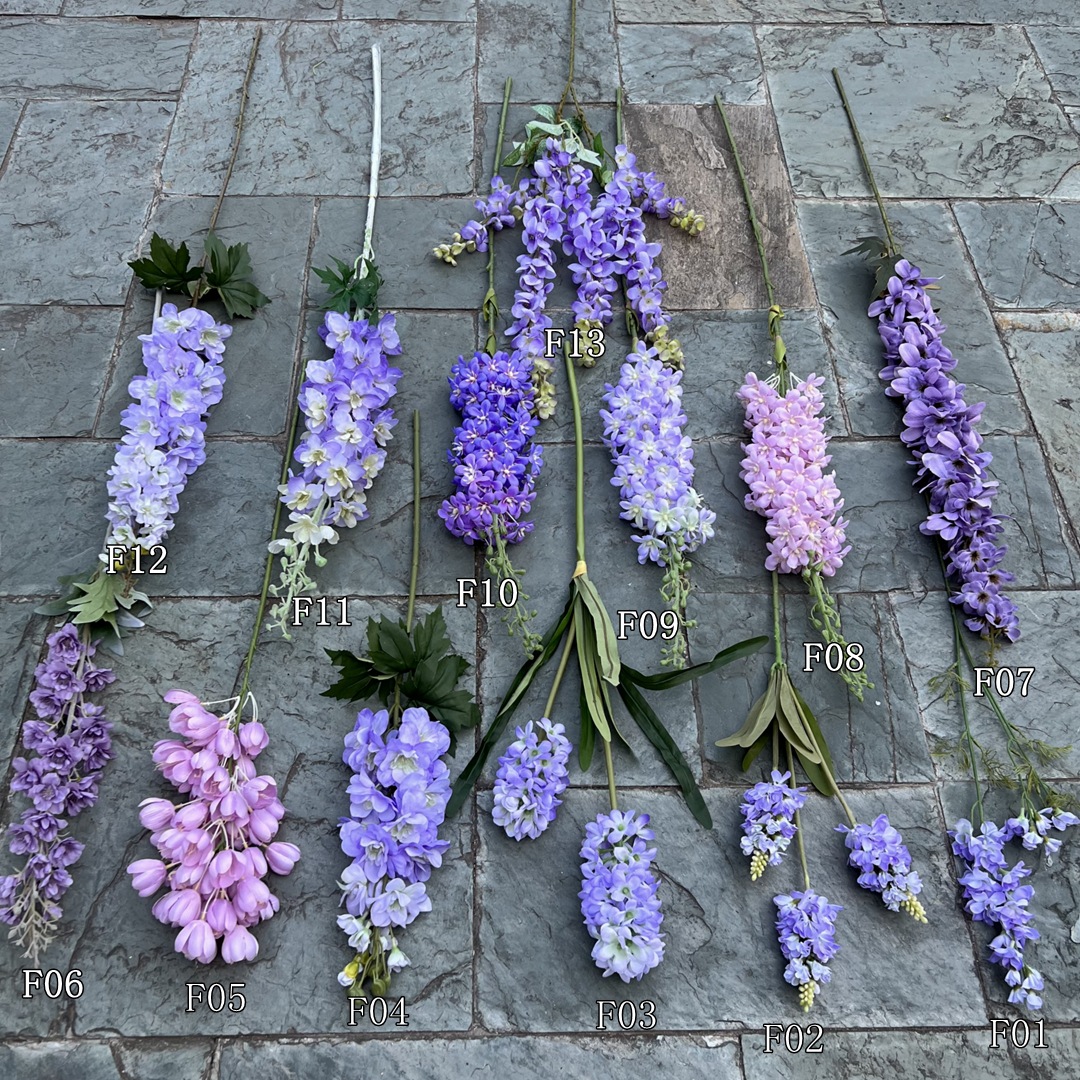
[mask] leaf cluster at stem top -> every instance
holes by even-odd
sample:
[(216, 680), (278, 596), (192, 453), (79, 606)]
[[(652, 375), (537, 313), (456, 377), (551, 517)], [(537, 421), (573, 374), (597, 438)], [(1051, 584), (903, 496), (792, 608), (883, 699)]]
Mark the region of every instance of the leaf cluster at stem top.
[(328, 295), (326, 310), (347, 313), (355, 311), (358, 317), (361, 312), (367, 313), (369, 320), (374, 323), (378, 316), (378, 291), (383, 282), (375, 265), (370, 262), (364, 263), (364, 274), (359, 274), (359, 264), (355, 267), (334, 257), (335, 268), (313, 268), (314, 272), (327, 287)]
[(322, 696), (353, 702), (376, 697), (399, 715), (403, 707), (421, 707), (448, 728), (453, 753), (458, 732), (478, 725), (480, 718), (479, 709), (466, 690), (455, 689), (457, 682), (472, 665), (452, 651), (441, 608), (437, 608), (409, 631), (404, 621), (383, 617), (369, 619), (367, 628), (368, 656), (360, 657), (346, 650), (327, 650), (327, 654), (339, 671), (339, 679)]
[(247, 245), (242, 243), (227, 246), (212, 232), (205, 237), (203, 262), (193, 266), (186, 242), (174, 247), (155, 232), (150, 239), (150, 256), (133, 260), (128, 263), (140, 282), (148, 289), (190, 295), (193, 306), (204, 298), (216, 295), (231, 318), (252, 316), (256, 309), (270, 301), (251, 281), (253, 270)]

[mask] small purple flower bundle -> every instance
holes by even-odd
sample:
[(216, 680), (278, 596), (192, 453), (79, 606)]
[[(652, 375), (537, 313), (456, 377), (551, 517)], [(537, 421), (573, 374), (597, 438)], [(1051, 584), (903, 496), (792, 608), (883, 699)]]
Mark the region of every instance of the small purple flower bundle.
[(209, 409), (220, 400), (225, 379), (221, 361), (232, 327), (218, 323), (206, 312), (192, 306), (180, 312), (174, 304), (165, 304), (149, 335), (140, 335), (145, 373), (132, 379), (128, 389), (134, 401), (120, 416), (125, 433), (117, 447), (114, 462), (108, 473), (109, 529), (105, 545), (139, 546), (146, 550), (160, 543), (173, 525), (172, 515), (178, 510), (178, 498), (190, 476), (205, 460), (204, 435)]
[(69, 623), (47, 637), (48, 655), (35, 671), (35, 688), (29, 696), (38, 718), (25, 722), (22, 732), (23, 745), (34, 756), (14, 758), (11, 791), (23, 794), (32, 803), (8, 829), (9, 851), (26, 860), (20, 872), (0, 878), (0, 920), (12, 927), (10, 935), (34, 963), (51, 940), (63, 911), (59, 902), (73, 882), (69, 867), (78, 861), (84, 847), (67, 833), (68, 820), (96, 804), (100, 772), (111, 757), (111, 725), (105, 718), (103, 708), (86, 700), (85, 694), (97, 692), (114, 681), (113, 672), (92, 662), (96, 649), (88, 634)]
[(389, 405), (402, 372), (388, 362), (402, 351), (392, 312), (375, 319), (329, 310), (319, 334), (334, 353), (330, 360), (310, 360), (297, 401), (304, 418), (305, 432), (293, 454), (301, 470), (289, 469), (287, 482), (279, 488), (282, 503), (289, 509), (288, 536), (270, 542), (270, 552), (283, 555), (280, 582), (271, 591), (278, 601), (270, 616), (287, 638), (294, 597), (316, 587), (306, 570), (310, 560), (326, 565), (319, 545), (337, 543), (340, 529), (351, 528), (369, 516), (365, 497), (386, 462), (386, 448), (396, 421)]
[(405, 708), (397, 725), (390, 728), (390, 712), (365, 709), (358, 714), (354, 730), (345, 737), (344, 761), (354, 773), (349, 785), (350, 817), (340, 820), (341, 850), (353, 859), (339, 882), (347, 912), (337, 919), (357, 954), (338, 977), (340, 984), (362, 993), (369, 982), (378, 997), (386, 993), (392, 973), (410, 964), (398, 945), (395, 928), (402, 929), (432, 907), (425, 885), (450, 844), (438, 836), (450, 792), (448, 769), (442, 758), (451, 745), (448, 729), (421, 708)]
[(586, 826), (586, 836), (581, 848), (582, 868), (581, 910), (588, 933), (596, 941), (591, 955), (605, 977), (615, 974), (625, 983), (642, 977), (662, 961), (664, 954), (664, 939), (660, 929), (663, 919), (657, 894), (658, 881), (650, 868), (656, 853), (648, 844), (654, 837), (648, 814), (613, 809)]
[(516, 738), (500, 758), (493, 793), (494, 801), (492, 813), (494, 823), (505, 830), (508, 837), (517, 840), (539, 837), (555, 818), (561, 795), (568, 786), (568, 760), (572, 748), (562, 725), (543, 717), (516, 729)]
[(919, 875), (912, 868), (911, 856), (898, 830), (893, 827), (885, 814), (880, 814), (871, 825), (857, 823), (850, 827), (840, 824), (835, 830), (845, 833), (845, 843), (850, 852), (848, 860), (850, 866), (860, 871), (857, 881), (862, 888), (881, 894), (884, 905), (891, 911), (903, 910), (917, 921), (927, 923), (925, 909), (917, 897), (923, 887)]
[(759, 782), (745, 792), (740, 809), (744, 819), (741, 827), (745, 835), (740, 842), (741, 852), (751, 858), (750, 870), (751, 880), (755, 881), (763, 874), (766, 866), (778, 866), (796, 833), (795, 816), (805, 803), (807, 788), (790, 785), (791, 773), (772, 769), (770, 782)]
[(840, 947), (834, 937), (836, 919), (843, 907), (832, 904), (808, 887), (803, 892), (795, 891), (788, 895), (779, 895), (773, 898), (778, 911), (776, 925), (782, 954), (788, 962), (783, 973), (785, 981), (798, 988), (799, 1002), (804, 1011), (808, 1012), (822, 985), (831, 982), (832, 971), (825, 965), (839, 952)]
[(148, 798), (140, 804), (140, 819), (162, 859), (138, 859), (126, 868), (140, 897), (151, 897), (164, 883), (169, 889), (152, 907), (159, 922), (179, 928), (174, 948), (190, 960), (208, 964), (217, 956), (219, 940), (222, 959), (228, 963), (254, 960), (259, 945), (250, 928), (274, 915), (280, 904), (263, 881), (268, 871), (287, 876), (301, 855), (296, 845), (274, 840), (285, 811), (277, 795), (277, 786), (271, 775), (257, 775), (254, 760), (268, 745), (267, 732), (257, 718), (242, 724), (240, 698), (234, 699), (224, 716), (214, 714), (195, 695), (182, 690), (170, 690), (163, 699), (174, 706), (168, 726), (182, 738), (156, 742), (152, 755), (157, 767), (181, 794), (192, 796), (177, 805), (164, 798)]
[(1000, 830), (993, 821), (984, 821), (977, 835), (969, 819), (960, 819), (949, 833), (953, 853), (963, 860), (964, 873), (959, 877), (965, 909), (973, 919), (997, 928), (999, 932), (989, 944), (991, 961), (1005, 968), (1005, 983), (1010, 987), (1009, 1002), (1035, 1010), (1042, 1007), (1043, 976), (1024, 961), (1024, 948), (1027, 943), (1040, 939), (1028, 904), (1034, 896), (1033, 886), (1020, 884), (1033, 873), (1021, 860), (1010, 868), (1003, 847), (1011, 839), (1020, 838), (1025, 849), (1034, 850), (1044, 845), (1048, 856), (1060, 849), (1061, 841), (1046, 835), (1052, 828), (1061, 831), (1080, 822), (1075, 815), (1048, 807), (1034, 813), (1034, 823), (1026, 815), (1009, 819)]
[(871, 304), (867, 314), (878, 321), (878, 330), (884, 346), (885, 365), (880, 373), (888, 395), (902, 399), (905, 407), (902, 441), (912, 452), (917, 471), (914, 483), (926, 494), (930, 513), (919, 529), (926, 534), (940, 536), (951, 593), (950, 601), (964, 610), (966, 627), (987, 637), (1003, 636), (1013, 642), (1021, 636), (1016, 606), (1001, 590), (1014, 576), (1000, 568), (1008, 549), (999, 543), (1003, 520), (991, 510), (998, 483), (986, 477), (993, 456), (982, 448), (982, 438), (976, 428), (985, 404), (969, 406), (963, 398), (965, 387), (947, 375), (957, 364), (942, 339), (946, 327), (938, 319), (925, 287), (939, 279), (926, 277), (906, 259), (897, 260), (885, 295)]

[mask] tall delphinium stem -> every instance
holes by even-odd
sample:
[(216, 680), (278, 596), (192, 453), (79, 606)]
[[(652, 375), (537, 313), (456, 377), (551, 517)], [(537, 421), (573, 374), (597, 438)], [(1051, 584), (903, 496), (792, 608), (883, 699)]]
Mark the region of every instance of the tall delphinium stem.
[(856, 144), (865, 175), (868, 181), (880, 215), (886, 236), (887, 248), (885, 254), (894, 260), (900, 256), (900, 249), (894, 238), (883, 200), (879, 190), (851, 107), (838, 69), (833, 68), (832, 72), (854, 140)]

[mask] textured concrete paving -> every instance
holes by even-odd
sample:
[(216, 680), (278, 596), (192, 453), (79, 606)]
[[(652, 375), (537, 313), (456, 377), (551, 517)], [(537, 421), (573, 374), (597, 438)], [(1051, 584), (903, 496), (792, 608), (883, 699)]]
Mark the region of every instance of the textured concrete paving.
[[(944, 279), (938, 296), (969, 400), (983, 401), (1025, 636), (1001, 659), (1036, 668), (1029, 696), (1009, 701), (1010, 717), (1049, 742), (1078, 744), (1050, 770), (1073, 791), (1080, 768), (1079, 671), (1080, 330), (1080, 16), (1062, 0), (581, 1), (578, 85), (597, 129), (613, 140), (615, 85), (624, 86), (631, 148), (709, 218), (695, 241), (659, 227), (675, 329), (686, 352), (685, 400), (701, 491), (718, 515), (718, 536), (695, 557), (690, 653), (695, 660), (771, 624), (761, 522), (742, 508), (737, 388), (746, 369), (766, 367), (765, 304), (749, 227), (712, 96), (726, 100), (757, 192), (793, 367), (825, 373), (830, 433), (853, 549), (834, 582), (849, 638), (863, 643), (873, 689), (860, 705), (828, 671), (798, 676), (832, 746), (839, 780), (862, 818), (885, 810), (902, 830), (925, 882), (926, 927), (891, 914), (853, 882), (831, 804), (812, 799), (805, 827), (817, 886), (844, 907), (832, 982), (806, 1019), (782, 980), (771, 894), (799, 886), (794, 861), (752, 886), (738, 846), (739, 760), (713, 743), (739, 725), (769, 666), (761, 655), (664, 698), (661, 711), (705, 790), (716, 827), (701, 833), (638, 732), (614, 755), (627, 802), (654, 815), (667, 939), (665, 964), (629, 988), (600, 978), (578, 913), (578, 848), (584, 825), (605, 802), (602, 765), (575, 779), (557, 824), (534, 845), (512, 845), (490, 823), (492, 767), (449, 836), (451, 851), (430, 884), (434, 907), (404, 935), (414, 965), (395, 980), (410, 1027), (351, 1027), (336, 974), (348, 957), (337, 925), (337, 819), (347, 808), (339, 749), (351, 710), (319, 696), (334, 674), (323, 649), (359, 646), (363, 619), (403, 609), (409, 574), (409, 412), (424, 413), (422, 610), (445, 601), (481, 564), (434, 516), (451, 483), (444, 452), (457, 419), (444, 392), (450, 363), (475, 345), (484, 268), (475, 258), (452, 270), (429, 257), (485, 187), (505, 76), (515, 79), (510, 129), (562, 90), (569, 6), (481, 0), (265, 0), (257, 23), (238, 0), (0, 0), (0, 757), (15, 757), (32, 674), (50, 626), (32, 611), (59, 574), (85, 568), (101, 538), (105, 473), (153, 304), (124, 265), (156, 230), (179, 241), (204, 230), (228, 152), (235, 99), (255, 25), (264, 28), (246, 128), (219, 232), (250, 244), (260, 286), (274, 303), (236, 331), (226, 353), (227, 389), (210, 420), (208, 460), (186, 490), (150, 624), (133, 639), (105, 697), (117, 748), (96, 810), (78, 819), (74, 834), (86, 845), (46, 967), (81, 970), (87, 991), (77, 1002), (20, 996), (24, 960), (0, 948), (0, 1075), (18, 1080), (479, 1075), (708, 1077), (717, 1080), (891, 1076), (964, 1080), (1074, 1077), (1080, 1052), (1080, 863), (1074, 839), (1034, 876), (1038, 967), (1046, 974), (1045, 1046), (990, 1048), (990, 1018), (1018, 1016), (984, 957), (989, 935), (963, 917), (944, 831), (973, 801), (964, 772), (946, 750), (958, 732), (958, 708), (928, 687), (950, 661), (950, 619), (899, 434), (900, 413), (879, 389), (880, 342), (864, 312), (870, 277), (846, 250), (877, 221), (829, 72), (842, 68), (901, 241), (913, 259)], [(266, 635), (252, 677), (272, 739), (264, 758), (291, 812), (281, 835), (304, 848), (298, 870), (275, 884), (283, 909), (261, 932), (257, 962), (200, 969), (184, 960), (129, 885), (124, 865), (150, 853), (136, 804), (166, 788), (150, 767), (149, 747), (166, 732), (162, 692), (179, 684), (210, 698), (228, 693), (251, 630), (298, 362), (318, 355), (322, 287), (308, 267), (353, 254), (361, 235), (371, 119), (367, 48), (383, 47), (385, 146), (376, 233), (385, 307), (399, 311), (403, 352), (397, 436), (365, 522), (333, 549), (319, 579), (327, 596), (348, 596), (353, 628), (302, 626), (291, 644)], [(607, 361), (584, 376), (590, 570), (611, 609), (657, 607), (658, 572), (637, 565), (594, 414), (626, 336), (613, 328)], [(560, 608), (573, 558), (572, 429), (565, 409), (541, 431), (546, 461), (529, 540), (514, 552), (542, 623)], [(475, 691), (489, 720), (521, 655), (495, 613), (450, 606), (447, 617), (456, 648), (476, 664)], [(183, 1011), (186, 981), (244, 981), (248, 1007), (240, 1014)], [(655, 1003), (655, 1029), (596, 1032), (599, 998)], [(822, 1054), (766, 1051), (763, 1024), (822, 1024)], [(793, 663), (811, 634), (800, 583), (784, 582), (784, 633)], [(517, 240), (499, 244), (498, 284), (507, 310)], [(623, 655), (638, 667), (655, 668), (660, 645), (631, 637)], [(992, 716), (980, 707), (971, 714), (975, 735), (997, 746)], [(576, 688), (568, 681), (555, 710), (575, 730)], [(521, 714), (535, 714), (547, 690), (536, 686)], [(565, 312), (572, 293), (559, 284), (550, 303)], [(4, 784), (3, 821), (19, 813)]]

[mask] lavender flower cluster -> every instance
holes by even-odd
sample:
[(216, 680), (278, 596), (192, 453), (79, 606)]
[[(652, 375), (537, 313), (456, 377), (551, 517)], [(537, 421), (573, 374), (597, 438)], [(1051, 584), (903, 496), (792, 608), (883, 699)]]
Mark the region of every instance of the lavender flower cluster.
[(515, 840), (539, 837), (554, 819), (561, 801), (558, 797), (569, 786), (567, 762), (572, 748), (563, 725), (544, 717), (516, 729), (516, 738), (500, 758), (494, 788), (493, 821)]
[(337, 978), (346, 987), (362, 981), (373, 963), (390, 973), (410, 962), (398, 947), (393, 928), (407, 927), (421, 912), (432, 910), (425, 884), (450, 844), (437, 836), (450, 794), (448, 768), (441, 759), (451, 744), (447, 728), (421, 708), (404, 709), (399, 726), (389, 729), (389, 712), (364, 709), (358, 714), (354, 730), (345, 737), (344, 761), (354, 773), (349, 783), (350, 817), (341, 819), (340, 831), (342, 851), (353, 859), (339, 882), (347, 912), (337, 920), (358, 955)]
[(1021, 884), (1032, 872), (1022, 860), (1010, 867), (1003, 847), (1010, 839), (1021, 838), (1025, 850), (1045, 847), (1048, 856), (1060, 849), (1061, 841), (1046, 835), (1052, 828), (1061, 831), (1080, 822), (1072, 813), (1045, 808), (1037, 813), (1033, 823), (1025, 816), (1009, 819), (1001, 829), (991, 821), (984, 822), (977, 835), (969, 819), (960, 819), (949, 833), (953, 853), (964, 861), (964, 872), (960, 879), (965, 909), (973, 919), (998, 928), (999, 932), (990, 943), (991, 960), (1005, 968), (1005, 982), (1010, 987), (1009, 1002), (1034, 1010), (1042, 1007), (1043, 976), (1024, 961), (1024, 946), (1040, 937), (1028, 905), (1034, 894), (1033, 886)]
[(172, 689), (163, 699), (173, 705), (168, 726), (183, 739), (157, 741), (152, 754), (157, 768), (180, 793), (193, 797), (177, 805), (165, 798), (150, 798), (140, 802), (140, 819), (162, 859), (137, 859), (126, 868), (139, 895), (148, 898), (164, 884), (169, 890), (154, 903), (152, 911), (159, 922), (179, 928), (174, 948), (190, 960), (208, 964), (217, 957), (219, 940), (222, 959), (229, 964), (256, 958), (259, 944), (249, 928), (274, 915), (280, 904), (262, 880), (270, 870), (279, 875), (289, 875), (301, 854), (294, 844), (274, 840), (285, 811), (277, 795), (277, 785), (270, 775), (257, 775), (254, 760), (269, 743), (265, 728), (257, 720), (239, 723), (241, 704), (237, 698), (224, 716), (213, 714), (193, 693)]
[(808, 1011), (822, 986), (831, 981), (831, 970), (825, 965), (838, 953), (840, 948), (835, 939), (835, 921), (843, 907), (829, 903), (827, 899), (808, 888), (804, 892), (794, 891), (789, 895), (781, 894), (773, 898), (778, 911), (776, 926), (781, 951), (787, 962), (784, 973), (785, 981), (798, 988), (800, 1005), (804, 1011)]
[[(487, 229), (501, 230), (521, 220), (525, 253), (518, 257), (518, 277), (507, 335), (528, 363), (536, 391), (535, 411), (542, 419), (552, 414), (555, 394), (547, 378), (553, 369), (546, 354), (545, 330), (552, 325), (545, 306), (554, 284), (559, 247), (566, 258), (577, 291), (572, 306), (578, 330), (593, 330), (608, 325), (613, 317), (611, 299), (622, 277), (627, 283), (627, 302), (665, 360), (679, 367), (682, 355), (677, 342), (665, 333), (670, 317), (662, 310), (662, 295), (667, 286), (655, 261), (661, 249), (645, 237), (643, 213), (650, 212), (695, 235), (705, 223), (682, 199), (668, 197), (656, 175), (638, 170), (635, 157), (622, 145), (615, 148), (615, 170), (600, 195), (592, 193), (593, 171), (577, 158), (577, 142), (551, 137), (541, 146), (530, 175), (512, 189), (498, 176), (492, 178), (490, 195), (475, 202), (481, 217), (466, 223), (451, 243), (438, 246), (434, 254), (451, 264), (463, 250), (487, 250)], [(587, 347), (585, 363), (594, 363), (602, 351), (598, 342)]]
[(911, 868), (911, 857), (899, 831), (890, 824), (887, 815), (881, 814), (869, 825), (859, 822), (852, 829), (842, 824), (835, 828), (845, 834), (845, 843), (850, 852), (848, 859), (849, 865), (860, 871), (857, 881), (861, 887), (881, 894), (883, 902), (890, 911), (903, 910), (917, 921), (927, 922), (923, 904), (916, 898), (923, 887), (918, 873)]
[(604, 438), (616, 470), (611, 484), (621, 487), (621, 517), (643, 532), (631, 538), (638, 544), (638, 562), (652, 561), (664, 567), (674, 557), (693, 552), (714, 534), (715, 513), (708, 509), (694, 487), (693, 449), (689, 438), (681, 434), (687, 418), (682, 409), (681, 372), (664, 365), (655, 348), (640, 341), (622, 366), (617, 386), (606, 385), (604, 399), (609, 408), (599, 413), (605, 425)]
[(998, 545), (1003, 520), (991, 511), (998, 484), (985, 474), (993, 455), (981, 449), (983, 440), (976, 428), (985, 404), (969, 406), (962, 397), (966, 388), (947, 375), (957, 364), (942, 338), (946, 328), (936, 315), (925, 287), (939, 279), (923, 277), (919, 268), (901, 258), (888, 282), (887, 296), (872, 303), (867, 314), (877, 318), (886, 364), (879, 373), (889, 396), (902, 398), (905, 406), (902, 440), (911, 450), (918, 469), (914, 483), (927, 494), (930, 513), (919, 529), (927, 535), (938, 535), (943, 542), (946, 573), (955, 582), (950, 601), (963, 609), (968, 627), (986, 637), (1002, 634), (1012, 642), (1020, 636), (1017, 608), (1001, 590), (1014, 576), (1000, 568), (1008, 549)]
[(92, 807), (97, 800), (99, 775), (111, 756), (111, 725), (104, 717), (104, 708), (85, 700), (85, 694), (98, 692), (115, 680), (112, 670), (94, 665), (95, 645), (71, 622), (47, 637), (48, 652), (45, 661), (35, 668), (35, 687), (29, 696), (38, 718), (26, 721), (22, 731), (22, 744), (34, 756), (14, 758), (11, 791), (25, 795), (32, 803), (8, 829), (9, 851), (26, 860), (20, 872), (0, 878), (0, 921), (14, 927), (11, 934), (33, 960), (46, 947), (62, 911), (59, 902), (73, 882), (69, 868), (79, 859), (84, 846), (66, 834), (69, 819)]
[(782, 398), (777, 389), (751, 372), (737, 394), (745, 405), (745, 425), (751, 432), (751, 444), (744, 444), (740, 475), (751, 491), (744, 499), (745, 507), (765, 517), (768, 537), (766, 568), (788, 574), (818, 569), (823, 576), (833, 576), (851, 547), (844, 545), (846, 522), (839, 514), (844, 502), (835, 483), (835, 472), (824, 472), (831, 460), (822, 417), (823, 398), (818, 388), (825, 380), (813, 374), (792, 386)]
[(135, 401), (122, 412), (121, 423), (125, 430), (108, 474), (108, 520), (110, 524), (106, 544), (149, 548), (159, 543), (173, 526), (172, 515), (178, 511), (178, 498), (190, 476), (205, 459), (205, 419), (211, 407), (221, 399), (225, 379), (220, 361), (232, 327), (216, 323), (208, 313), (192, 306), (179, 312), (174, 304), (165, 304), (149, 335), (140, 335), (146, 373), (130, 380), (129, 392)]
[(497, 542), (518, 543), (533, 527), (525, 519), (535, 498), (535, 479), (542, 465), (542, 447), (531, 442), (538, 423), (532, 412), (534, 398), (528, 363), (520, 352), (498, 352), (492, 355), (482, 352), (459, 358), (450, 375), (450, 401), (463, 417), (447, 456), (454, 469), (456, 491), (437, 511), (451, 533), (470, 545), (479, 542), (493, 548)]
[(641, 978), (660, 963), (664, 954), (664, 941), (659, 929), (663, 919), (657, 894), (658, 883), (650, 868), (657, 852), (646, 844), (655, 837), (649, 826), (649, 815), (612, 810), (597, 816), (596, 821), (587, 825), (586, 836), (581, 848), (582, 868), (581, 910), (589, 935), (596, 940), (591, 955), (605, 977), (616, 973), (623, 982)]
[(364, 318), (352, 319), (338, 312), (328, 312), (318, 333), (333, 352), (332, 359), (308, 361), (297, 402), (304, 417), (305, 432), (292, 456), (302, 468), (298, 473), (290, 469), (287, 482), (279, 488), (282, 503), (289, 509), (288, 537), (270, 542), (270, 552), (283, 554), (281, 579), (272, 591), (279, 600), (274, 610), (275, 623), (285, 630), (294, 596), (315, 587), (305, 570), (311, 557), (321, 566), (320, 544), (337, 542), (339, 529), (353, 527), (368, 516), (366, 494), (386, 462), (386, 447), (396, 420), (389, 405), (402, 372), (387, 360), (402, 353), (393, 313), (384, 314), (375, 325)]
[(767, 865), (778, 866), (796, 833), (794, 815), (805, 804), (807, 788), (790, 786), (791, 774), (774, 769), (768, 782), (759, 782), (744, 793), (740, 808), (744, 819), (741, 828), (745, 835), (739, 840), (742, 853), (751, 857), (751, 879), (756, 880), (763, 874)]

